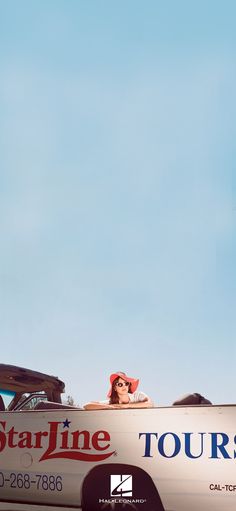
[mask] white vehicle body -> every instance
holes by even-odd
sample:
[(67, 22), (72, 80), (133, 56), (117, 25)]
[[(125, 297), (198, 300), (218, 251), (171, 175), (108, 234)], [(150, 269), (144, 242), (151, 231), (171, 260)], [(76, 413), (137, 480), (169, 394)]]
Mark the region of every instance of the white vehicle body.
[(62, 404), (61, 395), (64, 391), (64, 383), (56, 377), (14, 366), (0, 364), (0, 511), (70, 511), (74, 510), (89, 511), (132, 511), (236, 511), (236, 482), (235, 469), (236, 447), (236, 405), (212, 406), (210, 402), (198, 394), (194, 394), (168, 407), (86, 410)]
[(209, 405), (177, 406), (129, 409), (91, 410), (75, 409), (55, 403), (55, 408), (48, 407), (36, 410), (4, 410), (0, 412), (0, 510), (19, 511), (73, 510), (92, 511), (113, 510), (168, 511), (236, 511), (236, 478), (235, 474), (236, 442), (236, 405), (213, 406)]

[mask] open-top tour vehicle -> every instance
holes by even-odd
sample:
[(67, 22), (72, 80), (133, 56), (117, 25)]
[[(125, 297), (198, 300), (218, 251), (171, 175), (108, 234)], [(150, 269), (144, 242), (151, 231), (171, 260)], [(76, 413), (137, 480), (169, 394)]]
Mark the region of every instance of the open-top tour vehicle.
[(96, 511), (122, 510), (157, 511), (236, 511), (236, 405), (186, 404), (186, 400), (176, 406), (104, 410), (87, 410), (62, 404), (61, 395), (64, 391), (64, 383), (57, 378), (23, 368), (0, 364), (0, 510), (23, 511), (69, 510)]

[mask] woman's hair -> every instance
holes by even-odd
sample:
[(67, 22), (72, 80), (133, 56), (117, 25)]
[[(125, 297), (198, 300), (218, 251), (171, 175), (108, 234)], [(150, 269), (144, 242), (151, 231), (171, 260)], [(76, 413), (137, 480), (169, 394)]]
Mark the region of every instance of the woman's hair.
[[(113, 381), (111, 395), (110, 397), (109, 404), (119, 404), (119, 399), (116, 389), (115, 391), (116, 383), (119, 381), (120, 377), (118, 377)], [(128, 393), (130, 390), (130, 384), (129, 382)]]

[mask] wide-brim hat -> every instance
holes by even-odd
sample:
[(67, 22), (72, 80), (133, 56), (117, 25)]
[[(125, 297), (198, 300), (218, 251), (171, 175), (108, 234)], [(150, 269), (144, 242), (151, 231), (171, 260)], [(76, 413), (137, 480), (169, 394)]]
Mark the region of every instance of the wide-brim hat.
[(110, 397), (112, 392), (112, 386), (115, 379), (120, 377), (121, 378), (130, 383), (129, 391), (130, 393), (134, 393), (135, 392), (137, 388), (139, 383), (139, 379), (134, 378), (130, 377), (123, 372), (119, 372), (113, 373), (110, 375), (110, 381), (111, 385), (109, 391), (107, 395), (107, 397)]

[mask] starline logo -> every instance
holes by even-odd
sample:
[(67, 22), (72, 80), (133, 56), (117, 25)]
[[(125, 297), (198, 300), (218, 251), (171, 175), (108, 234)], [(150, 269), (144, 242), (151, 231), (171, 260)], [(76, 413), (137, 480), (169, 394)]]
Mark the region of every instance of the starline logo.
[(87, 430), (80, 430), (70, 431), (71, 420), (65, 419), (65, 421), (48, 421), (48, 430), (32, 432), (33, 431), (17, 431), (14, 425), (8, 429), (6, 421), (0, 421), (0, 454), (6, 448), (15, 449), (13, 448), (24, 449), (44, 449), (43, 453), (38, 461), (43, 461), (58, 458), (64, 458), (82, 461), (94, 462), (104, 460), (113, 455), (115, 451), (110, 451), (110, 436), (108, 432), (104, 430), (99, 430), (92, 433)]

